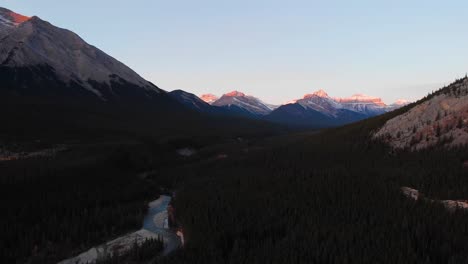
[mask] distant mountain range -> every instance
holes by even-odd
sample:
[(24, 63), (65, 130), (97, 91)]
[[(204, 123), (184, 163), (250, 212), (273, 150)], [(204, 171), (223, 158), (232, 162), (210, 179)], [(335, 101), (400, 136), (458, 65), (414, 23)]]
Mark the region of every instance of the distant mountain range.
[(238, 91), (234, 91), (223, 95), (219, 98), (212, 94), (201, 95), (199, 98), (212, 106), (222, 107), (229, 110), (235, 109), (238, 113), (264, 119), (275, 122), (292, 125), (314, 127), (321, 127), (336, 126), (361, 120), (370, 117), (382, 114), (408, 104), (407, 100), (400, 100), (395, 103), (387, 106), (380, 98), (357, 94), (347, 98), (332, 98), (322, 89), (311, 94), (307, 94), (300, 99), (294, 100), (284, 105), (278, 106), (268, 104), (253, 96), (250, 96)]
[(0, 111), (8, 114), (0, 115), (0, 140), (6, 136), (34, 138), (93, 138), (105, 133), (126, 136), (137, 133), (156, 138), (171, 137), (190, 134), (211, 134), (236, 135), (247, 128), (251, 131), (273, 131), (285, 129), (277, 125), (237, 116), (223, 110), (219, 111), (196, 97), (187, 97), (188, 93), (182, 92), (169, 93), (149, 82), (121, 62), (86, 42), (73, 32), (55, 26), (35, 16), (31, 17), (24, 16), (4, 8), (0, 8)]
[(332, 98), (323, 90), (307, 95), (288, 104), (279, 106), (268, 104), (257, 98), (238, 91), (234, 91), (223, 95), (219, 98), (211, 94), (203, 95), (199, 97), (182, 90), (167, 92), (147, 81), (127, 66), (95, 47), (87, 43), (76, 34), (68, 30), (57, 27), (37, 17), (27, 17), (0, 7), (0, 94), (3, 101), (13, 104), (19, 100), (28, 100), (32, 102), (47, 102), (51, 104), (74, 105), (80, 108), (88, 108), (89, 104), (119, 107), (131, 106), (130, 110), (136, 108), (169, 113), (164, 117), (169, 118), (172, 112), (182, 109), (195, 113), (226, 116), (234, 116), (295, 126), (319, 128), (340, 125), (360, 120), (387, 112), (402, 106), (405, 102), (387, 106), (378, 98), (361, 95), (357, 95), (347, 98)]

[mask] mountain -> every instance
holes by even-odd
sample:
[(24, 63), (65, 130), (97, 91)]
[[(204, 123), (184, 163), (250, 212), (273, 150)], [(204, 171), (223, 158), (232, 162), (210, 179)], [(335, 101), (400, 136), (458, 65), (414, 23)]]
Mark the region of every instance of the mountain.
[(398, 109), (407, 105), (411, 103), (411, 102), (405, 99), (398, 99), (397, 101), (392, 104), (387, 106), (387, 111), (392, 111)]
[(258, 119), (257, 115), (252, 113), (246, 109), (235, 105), (227, 105), (219, 106), (210, 104), (205, 101), (200, 97), (182, 90), (176, 90), (169, 93), (171, 97), (183, 105), (190, 109), (200, 113), (215, 115), (221, 118), (236, 117), (251, 118)]
[(199, 112), (209, 113), (211, 112), (215, 112), (215, 107), (214, 107), (207, 103), (203, 100), (195, 95), (184, 91), (182, 90), (175, 90), (170, 92), (169, 91), (169, 95), (177, 101), (191, 109), (195, 110)]
[(395, 109), (401, 106), (404, 102), (400, 102), (401, 105), (395, 105), (387, 106), (380, 98), (357, 94), (347, 98), (332, 98), (323, 90), (321, 89), (311, 94), (307, 94), (301, 99), (294, 100), (289, 104), (281, 106), (268, 115), (267, 119), (271, 121), (296, 125), (320, 128), (322, 127), (337, 126), (358, 121), (363, 119), (382, 114)]
[(296, 104), (298, 104), (304, 107), (304, 109), (313, 110), (317, 111), (327, 116), (333, 117), (337, 117), (339, 109), (343, 108), (322, 89), (311, 94), (307, 94), (301, 99), (296, 100)]
[(95, 47), (87, 43), (76, 34), (68, 30), (57, 27), (37, 17), (28, 17), (20, 15), (4, 8), (0, 8), (0, 77), (2, 81), (0, 92), (5, 95), (39, 96), (54, 97), (83, 98), (104, 101), (117, 101), (142, 100), (147, 101), (160, 96), (165, 92), (144, 79), (127, 66)]
[(312, 109), (308, 109), (299, 104), (288, 104), (281, 106), (265, 117), (267, 120), (278, 123), (291, 125), (298, 126), (303, 126), (319, 128), (327, 127), (335, 125), (334, 119), (318, 111)]
[(30, 19), (30, 17), (24, 16), (3, 8), (0, 8), (0, 38), (7, 34), (16, 27), (20, 24)]
[(232, 91), (232, 92), (225, 94), (219, 99), (212, 103), (212, 105), (221, 107), (235, 111), (242, 112), (258, 117), (264, 116), (272, 112), (272, 107), (266, 104), (260, 100), (252, 96), (245, 95), (244, 93), (236, 91)]
[(373, 116), (382, 114), (387, 112), (387, 105), (383, 102), (381, 98), (369, 96), (361, 94), (356, 94), (352, 96), (347, 98), (335, 98), (334, 100), (339, 103), (342, 108), (345, 109), (364, 114), (368, 116)]
[(465, 77), (438, 91), (426, 98), (416, 103), (411, 105), (407, 111), (389, 120), (375, 133), (374, 137), (382, 139), (393, 147), (399, 149), (403, 148), (418, 149), (423, 149), (434, 145), (455, 146), (464, 145), (468, 144), (468, 78)]
[[(199, 107), (211, 112), (212, 107), (193, 96), (178, 91), (170, 94), (147, 81), (127, 66), (95, 47), (87, 43), (75, 33), (55, 26), (35, 16), (31, 17), (23, 16), (4, 8), (0, 8), (0, 111), (8, 114), (0, 115), (0, 142), (7, 137), (23, 138), (27, 140), (42, 138), (57, 141), (84, 139), (94, 139), (98, 137), (129, 137), (136, 134), (153, 138), (157, 140), (166, 136), (177, 137), (216, 134), (221, 138), (226, 135), (232, 136), (251, 133), (276, 131), (280, 127), (253, 120), (229, 116), (215, 117), (199, 113)], [(186, 99), (194, 100), (191, 105), (187, 104)]]
[(373, 97), (361, 94), (356, 94), (350, 97), (344, 98), (332, 98), (323, 90), (321, 89), (313, 93), (304, 95), (303, 98), (294, 100), (284, 105), (278, 106), (265, 103), (253, 96), (248, 96), (241, 92), (235, 91), (228, 93), (217, 99), (216, 95), (207, 94), (200, 96), (200, 99), (214, 106), (222, 107), (232, 113), (251, 117), (260, 118), (277, 123), (307, 127), (323, 128), (324, 127), (337, 126), (358, 121), (367, 118), (385, 113), (399, 108), (407, 104), (407, 101), (401, 100), (391, 105), (386, 105), (379, 97)]
[(204, 94), (200, 96), (200, 100), (201, 99), (205, 102), (209, 104), (211, 104), (217, 100), (219, 99), (216, 95), (210, 94)]

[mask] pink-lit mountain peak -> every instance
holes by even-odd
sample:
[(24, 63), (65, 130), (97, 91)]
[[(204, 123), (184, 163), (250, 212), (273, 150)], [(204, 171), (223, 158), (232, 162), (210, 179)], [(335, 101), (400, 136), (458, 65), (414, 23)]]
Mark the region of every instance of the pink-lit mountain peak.
[(245, 97), (245, 94), (241, 92), (237, 91), (234, 91), (224, 94), (224, 96), (233, 97)]
[(207, 103), (210, 104), (214, 102), (219, 99), (216, 95), (212, 94), (204, 94), (200, 96), (200, 100), (201, 99)]
[(17, 26), (18, 25), (31, 19), (31, 17), (24, 16), (20, 14), (14, 12), (10, 10), (3, 8), (0, 7), (0, 22), (6, 23)]
[(393, 104), (396, 105), (402, 105), (400, 106), (406, 105), (410, 103), (410, 101), (405, 99), (399, 99)]
[(363, 103), (370, 103), (375, 104), (381, 106), (385, 106), (385, 104), (382, 100), (382, 99), (378, 97), (370, 96), (363, 94), (355, 94), (350, 97), (342, 98), (334, 98), (337, 102), (344, 103), (350, 103), (354, 102)]
[(351, 99), (360, 101), (373, 100), (380, 100), (380, 98), (376, 97), (363, 94), (355, 94), (348, 98)]
[(305, 99), (313, 97), (320, 97), (327, 98), (330, 96), (322, 89), (319, 90), (314, 92), (315, 93), (309, 94), (305, 94), (303, 98)]

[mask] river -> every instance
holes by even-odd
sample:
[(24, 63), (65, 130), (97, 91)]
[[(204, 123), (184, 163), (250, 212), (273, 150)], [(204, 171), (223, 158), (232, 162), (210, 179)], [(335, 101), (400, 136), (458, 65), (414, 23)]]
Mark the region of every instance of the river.
[(120, 255), (128, 251), (136, 241), (140, 244), (146, 239), (162, 237), (164, 244), (164, 249), (161, 255), (167, 255), (178, 249), (181, 245), (181, 241), (174, 231), (168, 228), (168, 216), (167, 209), (172, 197), (165, 195), (161, 195), (158, 199), (149, 203), (148, 213), (146, 215), (143, 221), (143, 225), (142, 229), (132, 233), (127, 234), (90, 249), (72, 258), (67, 259), (60, 262), (57, 264), (80, 264), (93, 263), (97, 260), (110, 255), (118, 254)]

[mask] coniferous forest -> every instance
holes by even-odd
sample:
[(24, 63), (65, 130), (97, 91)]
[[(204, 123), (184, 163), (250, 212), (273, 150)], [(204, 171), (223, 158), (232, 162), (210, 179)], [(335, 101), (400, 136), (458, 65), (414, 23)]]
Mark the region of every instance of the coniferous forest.
[[(468, 158), (467, 147), (449, 149), (439, 146), (415, 153), (407, 150), (394, 151), (377, 140), (371, 139), (370, 132), (399, 111), (343, 127), (316, 132), (300, 132), (263, 138), (227, 138), (212, 145), (194, 144), (198, 140), (192, 138), (168, 145), (146, 144), (122, 144), (81, 146), (70, 149), (53, 158), (21, 160), (1, 163), (2, 175), (2, 206), (6, 214), (1, 220), (2, 263), (54, 263), (125, 232), (140, 228), (147, 202), (170, 190), (177, 193), (173, 201), (177, 219), (184, 232), (186, 243), (184, 247), (167, 257), (144, 258), (153, 263), (464, 263), (468, 261), (468, 212), (461, 210), (449, 211), (440, 204), (422, 200), (414, 201), (404, 196), (399, 189), (404, 186), (416, 189), (433, 199), (464, 200), (468, 195), (468, 169), (462, 165)], [(198, 153), (190, 158), (167, 154), (169, 150), (187, 144), (197, 145)], [(124, 258), (123, 260), (110, 259), (108, 263), (139, 263), (136, 259)], [(151, 171), (150, 176), (141, 177), (141, 171)], [(160, 253), (154, 250), (154, 257)]]
[(212, 165), (210, 171), (199, 165), (189, 166), (183, 174), (187, 174), (187, 183), (175, 202), (189, 242), (184, 250), (167, 263), (195, 263), (466, 263), (468, 259), (466, 242), (468, 237), (467, 212), (459, 210), (451, 212), (439, 204), (411, 200), (401, 194), (400, 187), (409, 186), (437, 199), (462, 199), (468, 195), (467, 183), (468, 169), (463, 167), (463, 161), (468, 159), (467, 148), (451, 149), (431, 149), (418, 153), (402, 151), (397, 153), (391, 152), (386, 146), (369, 140), (366, 128), (380, 121), (377, 119), (316, 135), (301, 135), (246, 157)]

